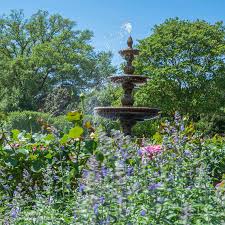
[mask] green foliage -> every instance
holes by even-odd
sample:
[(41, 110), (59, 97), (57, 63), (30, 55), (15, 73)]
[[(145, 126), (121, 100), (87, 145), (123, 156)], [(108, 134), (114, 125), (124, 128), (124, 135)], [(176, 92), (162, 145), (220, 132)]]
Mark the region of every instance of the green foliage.
[(137, 73), (147, 75), (150, 79), (148, 83), (136, 93), (136, 105), (155, 106), (160, 108), (164, 113), (172, 113), (177, 110), (184, 114), (196, 115), (202, 113), (209, 114), (213, 112), (219, 111), (221, 107), (224, 107), (225, 71), (225, 64), (223, 59), (225, 52), (225, 43), (224, 45), (225, 30), (222, 23), (210, 24), (204, 21), (198, 20), (193, 22), (185, 20), (173, 19), (169, 19), (163, 23), (154, 27), (153, 32), (150, 36), (140, 41), (138, 47), (140, 50), (140, 54), (135, 61)]
[(41, 111), (49, 113), (55, 116), (60, 116), (58, 115), (64, 114), (68, 111), (69, 111), (68, 109), (70, 106), (73, 99), (73, 93), (66, 88), (58, 87), (60, 88), (54, 88), (51, 93), (47, 94), (46, 98), (45, 99)]
[(140, 122), (135, 125), (132, 131), (135, 136), (138, 137), (144, 137), (142, 136), (149, 138), (153, 136), (158, 130), (160, 124), (160, 120), (148, 120), (146, 121)]
[[(78, 96), (82, 89), (88, 89), (101, 86), (108, 74), (114, 72), (114, 68), (111, 65), (111, 53), (102, 52), (98, 53), (94, 52), (93, 48), (89, 43), (93, 33), (87, 30), (81, 31), (74, 29), (76, 23), (57, 14), (50, 15), (47, 11), (39, 11), (26, 20), (22, 11), (12, 11), (9, 16), (2, 16), (0, 20), (0, 105), (0, 109), (6, 111), (25, 110), (36, 110), (43, 107), (46, 97), (54, 90), (60, 87), (67, 88), (72, 95), (75, 102)], [(50, 107), (46, 105), (45, 106), (46, 110)], [(60, 97), (54, 100), (60, 101)]]
[(50, 124), (58, 130), (61, 130), (62, 132), (67, 133), (72, 126), (72, 123), (67, 120), (66, 121), (66, 116), (59, 116), (55, 117), (52, 117), (52, 124)]
[(212, 136), (216, 134), (224, 135), (225, 133), (225, 112), (220, 112), (222, 113), (215, 114), (211, 116), (201, 116), (200, 120), (197, 122), (196, 123), (196, 128), (203, 133), (203, 134)]
[(46, 113), (31, 111), (17, 111), (9, 113), (8, 114), (6, 118), (7, 122), (5, 126), (6, 130), (11, 131), (9, 130), (16, 129), (23, 131), (36, 133), (34, 132), (40, 132), (43, 130), (43, 126), (42, 121), (49, 124), (56, 128), (56, 129), (61, 130), (64, 132), (68, 132), (68, 130), (72, 127), (72, 123), (68, 121), (67, 121), (65, 116), (59, 116), (55, 117), (50, 114)]
[(217, 183), (224, 178), (225, 174), (225, 147), (223, 138), (217, 136), (213, 136), (215, 137), (211, 139), (213, 140), (208, 140), (207, 143), (206, 148), (208, 148), (208, 151), (206, 151), (206, 160), (209, 167), (210, 173), (214, 180), (214, 183)]
[(10, 188), (5, 189), (6, 195), (11, 196), (19, 184), (23, 185), (23, 191), (27, 194), (31, 195), (33, 194), (30, 190), (36, 186), (43, 191), (45, 183), (45, 173), (48, 168), (52, 168), (52, 176), (58, 177), (54, 182), (55, 187), (59, 195), (63, 195), (68, 192), (69, 187), (77, 187), (77, 179), (81, 177), (83, 171), (87, 166), (87, 162), (92, 155), (95, 155), (98, 160), (102, 160), (103, 154), (98, 151), (95, 151), (97, 147), (97, 142), (92, 133), (94, 129), (90, 125), (87, 129), (81, 116), (79, 120), (73, 121), (75, 126), (71, 128), (68, 133), (57, 131), (54, 128), (43, 122), (42, 123), (45, 127), (42, 133), (34, 133), (20, 132), (19, 130), (15, 129), (8, 133), (2, 129), (0, 134), (2, 141), (0, 145), (0, 165), (1, 179), (0, 186), (4, 188), (5, 183), (2, 179), (6, 180), (9, 176), (11, 181)]
[(17, 129), (22, 131), (24, 130), (28, 132), (37, 132), (41, 131), (41, 126), (42, 126), (39, 120), (43, 120), (50, 123), (51, 124), (53, 123), (53, 119), (51, 115), (47, 113), (36, 112), (32, 111), (25, 111), (19, 112), (21, 111), (16, 111), (14, 112), (8, 113), (7, 120), (6, 129), (9, 131), (13, 129)]
[(121, 87), (117, 87), (110, 84), (106, 85), (108, 86), (104, 86), (99, 90), (95, 89), (90, 93), (85, 96), (84, 103), (84, 107), (87, 114), (93, 114), (93, 111), (94, 107), (103, 106), (116, 106), (121, 105), (121, 104), (120, 100), (123, 92)]

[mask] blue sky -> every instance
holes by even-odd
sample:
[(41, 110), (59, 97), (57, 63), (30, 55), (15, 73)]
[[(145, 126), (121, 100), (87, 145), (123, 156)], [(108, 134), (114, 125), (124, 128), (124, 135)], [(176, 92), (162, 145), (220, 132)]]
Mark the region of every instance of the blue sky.
[(184, 19), (194, 20), (198, 18), (203, 19), (212, 23), (216, 21), (225, 21), (225, 15), (224, 11), (225, 7), (225, 0), (0, 0), (0, 14), (8, 14), (11, 9), (24, 9), (25, 16), (30, 16), (39, 9), (46, 10), (52, 13), (58, 13), (77, 22), (77, 29), (90, 29), (95, 33), (92, 42), (97, 51), (104, 50), (111, 50), (114, 54), (113, 62), (116, 66), (121, 62), (121, 58), (117, 53), (119, 49), (123, 48), (128, 35), (121, 27), (124, 23), (129, 22), (131, 23), (133, 28), (132, 35), (134, 40), (141, 39), (147, 36), (151, 33), (151, 28), (156, 24), (162, 23), (166, 18), (177, 17)]

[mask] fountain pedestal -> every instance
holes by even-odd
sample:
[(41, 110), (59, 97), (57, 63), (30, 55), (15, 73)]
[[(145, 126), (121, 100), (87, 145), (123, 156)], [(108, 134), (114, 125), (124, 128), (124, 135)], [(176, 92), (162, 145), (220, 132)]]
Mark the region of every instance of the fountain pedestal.
[(111, 76), (110, 78), (112, 82), (121, 84), (124, 91), (124, 95), (122, 96), (121, 101), (122, 107), (96, 107), (95, 109), (96, 113), (103, 117), (108, 118), (114, 120), (119, 119), (122, 127), (123, 132), (127, 135), (131, 135), (131, 131), (133, 126), (138, 122), (136, 121), (141, 121), (154, 118), (158, 115), (159, 111), (158, 109), (145, 107), (133, 107), (134, 101), (132, 93), (134, 88), (137, 84), (143, 84), (147, 82), (147, 77), (139, 75), (135, 75), (133, 74), (135, 70), (134, 65), (133, 67), (132, 62), (135, 56), (139, 54), (139, 50), (132, 48), (133, 41), (130, 35), (127, 42), (128, 48), (123, 50), (119, 51), (120, 55), (126, 60), (126, 64), (124, 68), (124, 75)]

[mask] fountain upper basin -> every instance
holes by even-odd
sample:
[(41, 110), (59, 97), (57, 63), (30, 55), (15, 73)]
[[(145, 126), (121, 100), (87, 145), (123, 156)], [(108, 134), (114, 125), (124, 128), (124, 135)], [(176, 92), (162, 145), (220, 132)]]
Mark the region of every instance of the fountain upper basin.
[(153, 118), (157, 117), (160, 110), (155, 108), (141, 107), (97, 107), (94, 109), (97, 114), (103, 117), (114, 120), (118, 119), (129, 120), (141, 121), (149, 119), (153, 119)]

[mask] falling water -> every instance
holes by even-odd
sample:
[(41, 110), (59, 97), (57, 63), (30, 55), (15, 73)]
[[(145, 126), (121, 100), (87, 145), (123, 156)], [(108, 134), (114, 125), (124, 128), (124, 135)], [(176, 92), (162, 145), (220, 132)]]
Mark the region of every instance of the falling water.
[[(131, 23), (126, 21), (119, 26), (112, 28), (112, 29), (111, 33), (106, 33), (103, 37), (104, 40), (103, 41), (104, 50), (107, 51), (111, 51), (113, 54), (114, 55), (113, 60), (114, 64), (118, 65), (118, 66), (120, 65), (122, 60), (120, 56), (118, 56), (118, 50), (124, 48), (124, 42), (125, 44), (128, 37), (128, 36), (132, 31), (132, 25)], [(116, 48), (112, 46), (117, 46)]]
[(121, 28), (128, 32), (130, 34), (132, 30), (132, 24), (129, 22), (125, 22), (127, 23), (122, 24)]

